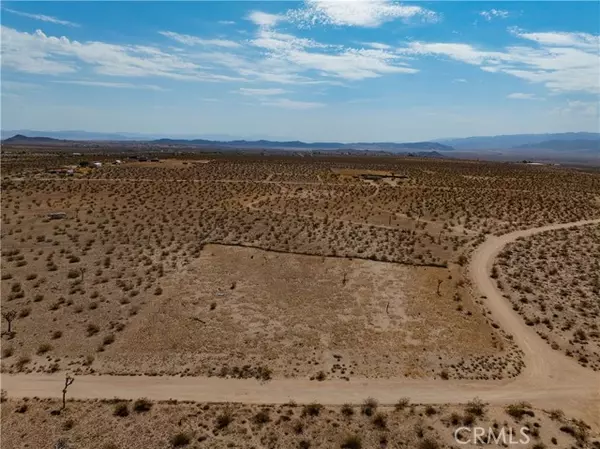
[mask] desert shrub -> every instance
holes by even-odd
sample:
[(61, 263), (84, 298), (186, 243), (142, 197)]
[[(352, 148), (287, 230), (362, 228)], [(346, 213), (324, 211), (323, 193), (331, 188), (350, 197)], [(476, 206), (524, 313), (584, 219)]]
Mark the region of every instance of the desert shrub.
[(470, 426), (475, 423), (476, 419), (477, 418), (473, 415), (469, 413), (466, 413), (463, 417), (463, 425), (468, 426)]
[(69, 430), (74, 426), (75, 422), (73, 419), (67, 419), (63, 424), (62, 426), (63, 430)]
[(150, 410), (152, 406), (152, 402), (145, 398), (140, 398), (135, 401), (133, 406), (133, 410), (138, 413), (145, 412), (149, 411)]
[(2, 349), (2, 357), (4, 358), (8, 358), (12, 356), (14, 351), (12, 347), (10, 346), (4, 346)]
[(531, 409), (531, 405), (525, 402), (519, 402), (521, 403), (512, 404), (506, 407), (505, 411), (509, 415), (518, 421), (524, 416), (528, 416), (533, 417), (535, 416), (534, 412)]
[(395, 407), (396, 411), (400, 411), (404, 409), (409, 405), (410, 401), (408, 398), (401, 398), (396, 402)]
[(255, 415), (254, 414), (253, 421), (254, 423), (260, 425), (264, 424), (270, 421), (270, 416), (268, 410), (264, 409), (260, 411)]
[(366, 415), (367, 416), (372, 416), (377, 408), (378, 404), (377, 400), (373, 398), (367, 398), (363, 403), (361, 409), (362, 414)]
[(26, 356), (20, 356), (15, 365), (16, 369), (19, 371), (21, 371), (24, 367), (26, 365), (31, 361), (30, 357)]
[(216, 428), (219, 429), (223, 429), (227, 427), (233, 420), (233, 416), (231, 412), (228, 410), (226, 410), (217, 416), (216, 421)]
[(436, 441), (430, 438), (426, 438), (419, 442), (418, 449), (439, 449), (440, 447), (439, 443)]
[(182, 432), (176, 434), (172, 436), (170, 441), (172, 446), (172, 447), (177, 448), (181, 447), (186, 446), (190, 443), (191, 439), (191, 437), (187, 434)]
[(125, 402), (119, 402), (114, 406), (113, 413), (114, 416), (123, 417), (125, 417), (129, 415), (129, 411), (128, 404)]
[(42, 355), (46, 353), (52, 349), (52, 347), (51, 345), (47, 343), (44, 343), (39, 345), (37, 351), (36, 350), (37, 355)]
[(320, 412), (323, 407), (321, 404), (317, 403), (310, 403), (312, 404), (308, 404), (303, 407), (302, 416), (317, 416), (321, 413)]
[(297, 434), (301, 434), (304, 430), (304, 425), (302, 421), (296, 421), (293, 425), (292, 427), (295, 433)]
[(255, 377), (260, 380), (267, 381), (271, 379), (272, 377), (272, 370), (269, 368), (265, 366), (259, 366), (256, 368), (256, 372)]
[(341, 444), (341, 449), (361, 449), (362, 447), (362, 441), (359, 435), (350, 435), (345, 438)]
[(310, 443), (308, 440), (302, 439), (304, 440), (300, 440), (298, 444), (299, 449), (309, 449), (310, 447)]
[(373, 419), (373, 423), (377, 428), (384, 429), (387, 427), (387, 418), (385, 414), (380, 412), (376, 413)]
[(559, 409), (554, 409), (556, 410), (551, 410), (549, 413), (550, 418), (554, 421), (560, 421), (564, 419), (564, 413), (563, 411)]
[(109, 345), (113, 343), (115, 339), (114, 335), (112, 334), (107, 334), (103, 339), (103, 344), (105, 345)]
[(58, 331), (54, 331), (52, 335), (52, 339), (58, 339), (62, 337), (62, 331), (56, 330)]
[(484, 416), (485, 412), (485, 404), (478, 398), (476, 398), (469, 402), (468, 402), (466, 408), (465, 406), (465, 411), (470, 414), (480, 417)]
[(459, 413), (454, 412), (449, 416), (448, 420), (453, 426), (457, 426), (460, 422), (461, 421), (461, 417)]
[(354, 413), (353, 407), (349, 404), (344, 404), (341, 408), (341, 410), (340, 410), (342, 414), (343, 415), (347, 417), (352, 416)]
[(437, 412), (437, 410), (432, 405), (428, 405), (425, 409), (425, 414), (428, 416), (432, 416), (436, 414)]
[(97, 325), (89, 323), (86, 329), (87, 336), (90, 337), (98, 333), (99, 332), (99, 328)]

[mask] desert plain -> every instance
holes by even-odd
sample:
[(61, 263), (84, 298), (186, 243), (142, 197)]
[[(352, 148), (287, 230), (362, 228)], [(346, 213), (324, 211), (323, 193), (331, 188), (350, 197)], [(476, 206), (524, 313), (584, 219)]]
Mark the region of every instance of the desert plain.
[[(123, 448), (135, 447), (416, 448), (462, 447), (453, 438), (453, 429), (462, 422), (496, 428), (526, 424), (532, 437), (526, 447), (597, 447), (600, 428), (600, 171), (591, 168), (400, 157), (335, 155), (159, 154), (144, 162), (107, 152), (83, 155), (35, 149), (2, 152), (2, 430), (4, 447)], [(61, 399), (66, 375), (74, 378), (63, 409)], [(75, 166), (72, 176), (55, 168)]]

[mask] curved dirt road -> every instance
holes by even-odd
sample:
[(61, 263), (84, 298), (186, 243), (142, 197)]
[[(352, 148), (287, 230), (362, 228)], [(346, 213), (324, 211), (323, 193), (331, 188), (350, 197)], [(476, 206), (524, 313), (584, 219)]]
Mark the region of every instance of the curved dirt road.
[[(561, 408), (567, 415), (583, 419), (596, 430), (600, 430), (600, 374), (583, 368), (572, 359), (550, 348), (512, 309), (511, 305), (496, 288), (489, 274), (494, 258), (506, 244), (519, 238), (550, 230), (600, 223), (600, 219), (553, 225), (510, 233), (499, 237), (490, 237), (475, 251), (471, 260), (470, 271), (473, 283), (482, 296), (492, 315), (504, 330), (511, 334), (524, 353), (526, 367), (517, 379), (496, 381), (463, 381), (387, 379), (353, 379), (349, 381), (337, 380), (318, 382), (305, 379), (275, 379), (266, 383), (250, 380), (194, 377), (100, 376), (78, 376), (68, 391), (68, 398), (118, 398), (131, 399), (145, 397), (156, 400), (174, 399), (207, 402), (283, 403), (293, 400), (299, 403), (315, 401), (328, 404), (361, 403), (366, 397), (373, 397), (383, 404), (390, 404), (402, 397), (408, 397), (415, 403), (463, 403), (475, 397), (494, 404), (505, 404), (518, 401), (527, 401), (540, 408)], [(26, 375), (1, 375), (2, 387), (11, 397), (60, 397), (64, 381), (63, 375)]]

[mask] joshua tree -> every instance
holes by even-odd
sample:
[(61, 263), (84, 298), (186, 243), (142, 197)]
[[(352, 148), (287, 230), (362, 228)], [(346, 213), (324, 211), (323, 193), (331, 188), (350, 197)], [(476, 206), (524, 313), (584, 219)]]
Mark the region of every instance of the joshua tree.
[(17, 312), (13, 310), (9, 310), (11, 311), (6, 311), (2, 312), (2, 317), (7, 321), (8, 327), (7, 334), (11, 334), (12, 333), (12, 329), (11, 328), (12, 322), (17, 316)]
[(65, 385), (62, 391), (62, 403), (63, 401), (62, 409), (66, 409), (66, 396), (68, 387), (74, 382), (74, 378), (67, 375), (65, 378)]

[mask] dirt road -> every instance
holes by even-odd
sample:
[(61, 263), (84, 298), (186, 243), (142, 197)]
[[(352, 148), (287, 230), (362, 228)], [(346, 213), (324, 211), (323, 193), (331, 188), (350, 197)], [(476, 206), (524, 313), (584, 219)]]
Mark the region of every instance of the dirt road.
[[(600, 431), (600, 374), (584, 368), (558, 351), (553, 351), (512, 309), (511, 305), (496, 288), (489, 274), (495, 256), (508, 242), (544, 231), (598, 223), (600, 219), (548, 226), (510, 233), (499, 237), (489, 237), (472, 255), (470, 270), (473, 284), (485, 298), (485, 303), (500, 326), (514, 337), (515, 341), (524, 352), (526, 367), (521, 375), (513, 380), (491, 381), (466, 381), (379, 379), (328, 380), (321, 382), (299, 379), (276, 379), (263, 383), (253, 380), (243, 380), (195, 377), (95, 376), (78, 376), (69, 390), (69, 398), (132, 398), (146, 397), (157, 400), (172, 399), (208, 402), (282, 403), (293, 400), (299, 403), (315, 401), (328, 404), (358, 403), (371, 396), (384, 404), (391, 403), (402, 397), (408, 397), (415, 403), (452, 403), (465, 402), (475, 397), (494, 404), (504, 404), (519, 401), (527, 401), (540, 408), (559, 408), (569, 415), (583, 419), (596, 430)], [(1, 385), (11, 397), (60, 397), (64, 376), (59, 375), (1, 375)]]

